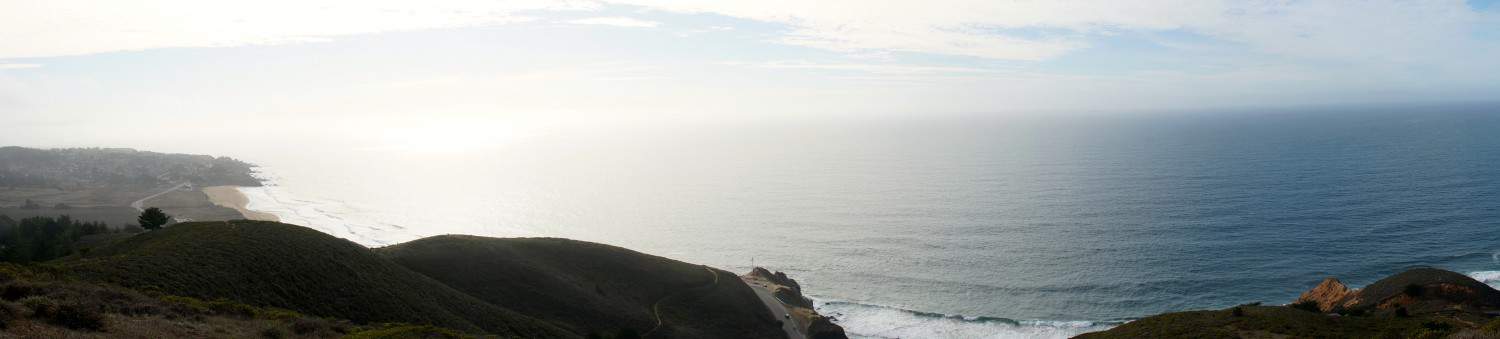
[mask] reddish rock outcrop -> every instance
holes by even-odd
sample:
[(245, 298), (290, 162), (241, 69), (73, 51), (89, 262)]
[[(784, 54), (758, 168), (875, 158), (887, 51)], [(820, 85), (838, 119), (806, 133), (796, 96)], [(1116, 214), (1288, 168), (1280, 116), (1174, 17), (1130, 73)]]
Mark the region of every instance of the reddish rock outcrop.
[(1500, 310), (1500, 292), (1483, 283), (1462, 274), (1434, 268), (1417, 268), (1396, 274), (1373, 283), (1362, 289), (1350, 289), (1335, 278), (1328, 278), (1314, 288), (1302, 294), (1296, 302), (1312, 301), (1316, 303), (1323, 312), (1358, 311), (1390, 312), (1401, 308), (1413, 314), (1448, 311), (1480, 312)]
[(1319, 309), (1324, 312), (1331, 312), (1335, 310), (1337, 306), (1341, 306), (1346, 299), (1357, 292), (1357, 290), (1352, 290), (1336, 278), (1330, 277), (1325, 279), (1318, 285), (1314, 288), (1301, 294), (1295, 303), (1311, 301), (1317, 304)]

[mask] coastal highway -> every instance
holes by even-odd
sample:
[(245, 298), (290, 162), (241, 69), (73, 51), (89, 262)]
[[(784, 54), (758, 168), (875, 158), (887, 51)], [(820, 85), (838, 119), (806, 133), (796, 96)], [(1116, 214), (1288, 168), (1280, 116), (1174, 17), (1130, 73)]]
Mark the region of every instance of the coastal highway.
[(746, 280), (747, 285), (751, 287), (759, 298), (767, 307), (775, 319), (782, 321), (782, 327), (789, 339), (805, 339), (805, 333), (799, 330), (796, 317), (789, 319), (785, 316), (791, 312), (764, 286), (750, 280)]
[[(137, 209), (139, 211), (144, 211), (144, 203), (148, 200), (180, 189), (185, 186), (191, 184), (188, 182), (183, 182), (165, 190), (149, 196), (142, 198), (131, 203), (130, 207)], [(175, 217), (173, 218), (179, 222), (186, 222), (191, 221), (191, 219), (185, 218)]]
[(131, 207), (136, 209), (139, 211), (144, 211), (144, 205), (143, 207), (145, 201), (171, 192), (179, 189), (189, 184), (188, 182), (184, 182), (171, 187), (165, 190), (140, 199), (135, 201), (130, 204)]

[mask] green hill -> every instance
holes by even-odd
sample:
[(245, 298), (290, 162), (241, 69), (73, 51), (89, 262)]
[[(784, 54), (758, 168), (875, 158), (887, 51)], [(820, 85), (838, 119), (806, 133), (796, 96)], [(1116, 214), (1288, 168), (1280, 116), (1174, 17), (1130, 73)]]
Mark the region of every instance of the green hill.
[(63, 268), (87, 280), (99, 280), (137, 289), (207, 299), (228, 299), (258, 306), (278, 307), (313, 315), (342, 318), (361, 323), (394, 322), (429, 324), (471, 332), (530, 338), (579, 337), (556, 326), (477, 299), (388, 260), (362, 246), (303, 227), (271, 222), (233, 221), (187, 223), (131, 237), (116, 243), (100, 247), (60, 263)]
[[(1303, 295), (1298, 302), (1285, 306), (1242, 305), (1228, 309), (1166, 313), (1132, 321), (1109, 330), (1081, 335), (1077, 338), (1500, 338), (1500, 319), (1493, 316), (1500, 307), (1500, 292), (1478, 281), (1458, 273), (1432, 268), (1415, 268), (1384, 278), (1362, 289), (1345, 292), (1344, 285), (1331, 278)], [(1320, 307), (1319, 298), (1335, 298), (1320, 303), (1337, 307)]]
[[(402, 265), (483, 300), (570, 328), (578, 333), (615, 333), (623, 329), (634, 329), (653, 337), (710, 338), (784, 338), (777, 320), (771, 317), (752, 290), (732, 273), (606, 245), (557, 238), (491, 238), (472, 236), (436, 236), (378, 249), (379, 253)], [(652, 309), (661, 312), (662, 326), (658, 328)]]

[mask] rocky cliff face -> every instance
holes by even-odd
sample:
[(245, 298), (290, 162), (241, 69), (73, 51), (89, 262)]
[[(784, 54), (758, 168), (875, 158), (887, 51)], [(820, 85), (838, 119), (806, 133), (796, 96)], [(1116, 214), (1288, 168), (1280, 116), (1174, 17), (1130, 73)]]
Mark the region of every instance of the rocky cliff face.
[(1330, 277), (1324, 280), (1314, 288), (1301, 294), (1295, 303), (1299, 303), (1311, 301), (1317, 304), (1319, 309), (1325, 312), (1331, 312), (1352, 294), (1358, 290), (1352, 290), (1336, 278)]
[(803, 329), (808, 338), (823, 339), (848, 338), (842, 327), (834, 323), (834, 319), (817, 313), (811, 300), (803, 295), (800, 284), (782, 272), (772, 272), (762, 267), (754, 267), (751, 272), (741, 277), (754, 286), (762, 286), (770, 290), (771, 294), (789, 309), (794, 317), (798, 318), (798, 323), (803, 325)]
[(803, 295), (799, 284), (782, 272), (777, 272), (773, 273), (766, 269), (759, 267), (755, 267), (749, 275), (751, 277), (762, 279), (770, 283), (773, 289), (771, 292), (776, 298), (785, 304), (798, 307), (810, 309), (814, 307), (812, 301)]
[(1380, 280), (1362, 289), (1350, 289), (1338, 280), (1330, 277), (1298, 298), (1297, 302), (1314, 301), (1322, 312), (1370, 311), (1374, 312), (1391, 311), (1402, 309), (1410, 313), (1424, 313), (1449, 311), (1472, 312), (1500, 309), (1500, 292), (1483, 283), (1458, 273), (1433, 268), (1419, 268), (1406, 271)]

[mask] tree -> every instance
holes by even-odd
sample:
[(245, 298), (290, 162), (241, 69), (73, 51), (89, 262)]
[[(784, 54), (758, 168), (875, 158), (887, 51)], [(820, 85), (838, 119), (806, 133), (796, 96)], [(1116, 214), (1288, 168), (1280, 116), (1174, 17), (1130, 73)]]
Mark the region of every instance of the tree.
[(138, 218), (138, 221), (141, 227), (148, 230), (154, 230), (159, 229), (168, 222), (171, 217), (163, 212), (158, 207), (151, 207), (144, 210)]

